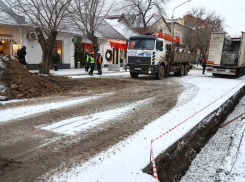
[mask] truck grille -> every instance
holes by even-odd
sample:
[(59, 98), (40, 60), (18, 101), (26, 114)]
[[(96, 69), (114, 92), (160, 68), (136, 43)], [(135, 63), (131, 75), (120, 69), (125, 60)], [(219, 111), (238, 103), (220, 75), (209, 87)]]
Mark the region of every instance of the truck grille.
[(151, 63), (151, 57), (142, 57), (128, 56), (128, 64), (145, 64), (150, 65)]

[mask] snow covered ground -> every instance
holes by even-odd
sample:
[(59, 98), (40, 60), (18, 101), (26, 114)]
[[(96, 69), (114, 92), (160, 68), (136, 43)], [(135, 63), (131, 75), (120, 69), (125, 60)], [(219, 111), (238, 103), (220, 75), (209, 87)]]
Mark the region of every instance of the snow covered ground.
[[(53, 75), (63, 76), (67, 76), (84, 75), (91, 77), (91, 76), (88, 75), (88, 72), (85, 72), (85, 68), (81, 68), (79, 69), (59, 69), (59, 71), (50, 70), (50, 73)], [(114, 73), (119, 74), (117, 73), (125, 72), (122, 67), (120, 71), (121, 72), (110, 71), (109, 72), (107, 67), (105, 68), (106, 67), (102, 68), (102, 70), (103, 74)], [(34, 73), (38, 73), (38, 70), (30, 70), (30, 72)], [(94, 75), (96, 75), (98, 73), (95, 69), (94, 71)]]
[[(244, 144), (245, 138), (244, 134), (245, 128), (245, 120), (240, 118), (226, 126), (219, 129), (218, 131), (196, 157), (185, 176), (182, 178), (181, 182), (199, 181), (204, 182), (208, 182), (217, 180), (222, 182), (226, 181), (230, 181), (241, 182), (245, 181), (245, 153)], [(244, 113), (245, 103), (245, 97), (243, 97), (240, 102), (232, 113), (230, 114), (225, 122), (229, 121)]]
[[(239, 147), (236, 154), (237, 154), (235, 163), (233, 164), (232, 169), (230, 173), (229, 179), (230, 181), (243, 182), (245, 181), (245, 135), (244, 131), (245, 132), (244, 128), (245, 124), (245, 118), (243, 118), (243, 130), (241, 139), (240, 136), (238, 139), (240, 139), (239, 142)], [(239, 127), (238, 131), (240, 129)], [(244, 109), (243, 110), (244, 112)]]
[[(210, 74), (202, 75), (200, 71), (191, 71), (187, 77), (175, 78), (177, 77), (167, 78), (181, 83), (187, 88), (183, 94), (179, 97), (177, 105), (169, 112), (146, 126), (140, 131), (123, 141), (122, 141), (109, 149), (99, 154), (90, 160), (72, 169), (67, 169), (62, 172), (53, 172), (46, 175), (47, 178), (51, 177), (50, 181), (66, 181), (70, 182), (83, 181), (90, 182), (127, 181), (136, 181), (141, 182), (153, 180), (152, 176), (143, 173), (142, 170), (145, 166), (149, 164), (150, 154), (150, 146), (151, 140), (157, 137), (183, 121), (187, 118), (196, 113), (198, 114), (195, 115), (182, 125), (158, 140), (153, 145), (153, 149), (156, 156), (166, 149), (177, 140), (184, 135), (211, 112), (216, 109), (235, 93), (243, 86), (244, 86), (245, 76), (238, 79), (220, 78), (214, 77)], [(190, 84), (194, 85), (199, 89), (189, 90), (187, 89)], [(199, 111), (203, 109), (200, 113)]]
[[(44, 112), (46, 112), (53, 109), (57, 109), (65, 107), (73, 106), (80, 103), (88, 102), (92, 100), (98, 99), (98, 98), (110, 95), (112, 93), (106, 93), (108, 94), (103, 94), (91, 97), (84, 98), (84, 97), (74, 99), (70, 100), (62, 101), (50, 103), (37, 105), (31, 106), (22, 107), (12, 108), (0, 111), (0, 116), (4, 116), (5, 117), (0, 117), (0, 123), (24, 117), (37, 114)], [(12, 101), (15, 102), (17, 102), (17, 100)], [(24, 100), (20, 100), (21, 103)], [(11, 101), (7, 102), (10, 103), (11, 103)]]
[(149, 99), (147, 99), (133, 103), (121, 108), (118, 108), (111, 110), (101, 112), (90, 115), (81, 116), (64, 120), (50, 125), (43, 126), (41, 129), (48, 130), (59, 133), (69, 135), (75, 135), (77, 131), (78, 132), (85, 131), (85, 130), (96, 126), (100, 124), (102, 124), (113, 119), (117, 119), (115, 118), (119, 116), (122, 117), (124, 116), (122, 115), (129, 114), (129, 112), (132, 112), (135, 107), (140, 107), (140, 105), (148, 103), (149, 104), (153, 98)]

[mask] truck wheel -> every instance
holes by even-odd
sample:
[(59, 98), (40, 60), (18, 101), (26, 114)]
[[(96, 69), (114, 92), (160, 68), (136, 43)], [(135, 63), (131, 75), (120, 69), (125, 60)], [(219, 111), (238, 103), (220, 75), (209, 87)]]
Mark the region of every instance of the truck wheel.
[(184, 72), (185, 69), (183, 64), (181, 64), (179, 72), (179, 76), (183, 76), (185, 71)]
[(134, 78), (138, 78), (139, 73), (138, 75), (138, 73), (134, 73), (130, 72), (131, 77)]
[(236, 76), (238, 79), (241, 75), (241, 71), (240, 68), (236, 70)]
[(185, 65), (184, 70), (184, 74), (185, 76), (188, 75), (189, 69), (189, 65)]
[(159, 69), (155, 76), (157, 76), (155, 77), (159, 80), (163, 79), (164, 75), (164, 68), (162, 64), (159, 68)]

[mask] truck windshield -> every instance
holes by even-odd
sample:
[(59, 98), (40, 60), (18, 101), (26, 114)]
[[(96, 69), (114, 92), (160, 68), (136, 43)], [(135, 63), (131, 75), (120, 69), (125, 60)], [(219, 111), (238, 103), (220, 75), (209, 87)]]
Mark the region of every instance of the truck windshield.
[(151, 39), (137, 39), (133, 40), (130, 40), (128, 45), (128, 49), (132, 49), (134, 50), (138, 49), (145, 50), (153, 50), (155, 46), (155, 40)]

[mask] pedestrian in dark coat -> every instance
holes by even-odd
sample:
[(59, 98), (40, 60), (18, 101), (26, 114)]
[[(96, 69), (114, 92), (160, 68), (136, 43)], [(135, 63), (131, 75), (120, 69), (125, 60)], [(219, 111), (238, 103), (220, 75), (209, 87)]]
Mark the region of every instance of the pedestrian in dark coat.
[(89, 52), (90, 51), (86, 50), (85, 57), (85, 72), (88, 72), (89, 66)]
[(99, 51), (97, 54), (96, 61), (98, 72), (97, 76), (98, 75), (102, 75), (102, 71), (101, 66), (103, 62), (103, 58), (100, 53)]
[(202, 65), (202, 60), (203, 60), (201, 55), (200, 54), (199, 61), (200, 65)]
[(60, 60), (60, 59), (59, 55), (57, 51), (56, 50), (51, 59), (51, 60), (53, 63), (55, 70), (53, 71), (58, 71), (58, 64)]
[(206, 65), (207, 65), (206, 57), (203, 57), (202, 64), (203, 69), (203, 73), (201, 74), (205, 74)]
[(17, 51), (17, 59), (20, 61), (18, 62), (22, 64), (21, 61), (20, 57), (21, 59), (21, 51), (20, 47)]
[(17, 58), (19, 59), (19, 63), (24, 64), (22, 65), (26, 65), (26, 58), (25, 57), (27, 53), (26, 52), (26, 48), (24, 45), (21, 49), (17, 50)]

